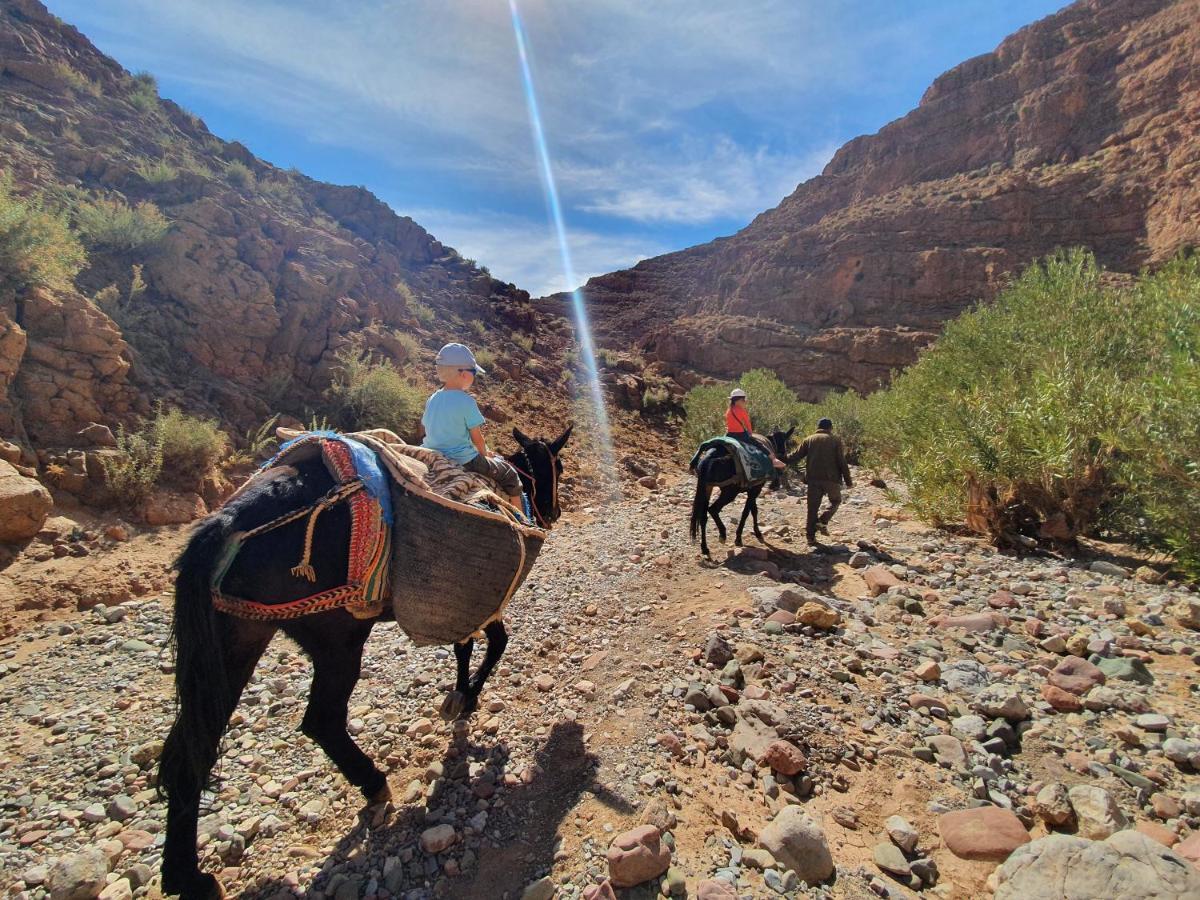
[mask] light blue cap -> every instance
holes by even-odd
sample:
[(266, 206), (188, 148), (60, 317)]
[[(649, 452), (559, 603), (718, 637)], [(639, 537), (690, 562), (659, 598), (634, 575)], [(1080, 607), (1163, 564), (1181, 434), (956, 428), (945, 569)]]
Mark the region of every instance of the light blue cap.
[(446, 366), (460, 368), (474, 368), (478, 374), (486, 374), (485, 370), (478, 364), (473, 353), (466, 345), (459, 343), (448, 343), (440, 349), (435, 360), (436, 366)]

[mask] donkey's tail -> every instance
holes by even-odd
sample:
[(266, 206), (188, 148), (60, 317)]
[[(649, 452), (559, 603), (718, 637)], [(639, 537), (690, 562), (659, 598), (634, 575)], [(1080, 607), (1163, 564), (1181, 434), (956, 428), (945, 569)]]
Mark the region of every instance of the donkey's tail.
[(708, 513), (708, 502), (710, 489), (705, 476), (706, 472), (703, 467), (698, 467), (697, 474), (696, 490), (692, 506), (689, 531), (691, 540), (695, 541), (705, 524)]
[(212, 573), (222, 553), (232, 527), (232, 516), (220, 512), (199, 524), (176, 563), (175, 602), (171, 639), (176, 655), (175, 681), (176, 720), (164, 744), (160, 760), (158, 783), (159, 791), (169, 796), (174, 793), (181, 799), (197, 795), (207, 787), (228, 717), (230, 681), (226, 666), (228, 639), (217, 619), (211, 600)]

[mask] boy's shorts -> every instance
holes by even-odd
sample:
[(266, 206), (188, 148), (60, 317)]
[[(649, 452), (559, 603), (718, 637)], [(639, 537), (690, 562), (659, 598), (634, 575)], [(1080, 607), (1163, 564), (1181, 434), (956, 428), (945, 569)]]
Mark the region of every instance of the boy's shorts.
[(496, 482), (506, 496), (515, 496), (523, 493), (523, 488), (517, 471), (505, 460), (498, 458), (487, 458), (482, 454), (478, 454), (471, 460), (463, 465), (464, 469), (487, 477)]

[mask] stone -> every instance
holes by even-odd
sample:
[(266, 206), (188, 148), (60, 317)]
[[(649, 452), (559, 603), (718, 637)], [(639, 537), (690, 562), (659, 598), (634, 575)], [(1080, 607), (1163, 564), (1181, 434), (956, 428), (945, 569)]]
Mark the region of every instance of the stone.
[(742, 865), (761, 871), (772, 868), (777, 862), (769, 851), (759, 848), (748, 848), (743, 851), (742, 856)]
[(738, 896), (733, 886), (728, 882), (717, 879), (706, 879), (697, 884), (697, 900), (737, 900)]
[(895, 844), (888, 842), (875, 845), (873, 853), (873, 858), (876, 865), (882, 870), (891, 874), (906, 877), (911, 873), (910, 866), (903, 853)]
[(49, 491), (36, 480), (23, 475), (10, 463), (0, 459), (0, 543), (17, 543), (33, 537), (41, 530), (53, 506), (53, 500)]
[(631, 887), (661, 876), (670, 866), (671, 852), (668, 846), (662, 841), (660, 831), (654, 825), (642, 825), (618, 835), (609, 846), (606, 856), (611, 881), (614, 887), (622, 888)]
[(990, 675), (985, 667), (974, 659), (959, 659), (943, 667), (942, 680), (948, 689), (956, 693), (973, 696), (987, 686), (991, 680)]
[(992, 719), (1001, 718), (1012, 723), (1024, 721), (1031, 717), (1031, 710), (1014, 686), (1000, 684), (989, 686), (976, 694), (971, 705), (982, 715)]
[(939, 664), (933, 660), (926, 660), (918, 665), (914, 670), (916, 677), (925, 682), (933, 682), (938, 680), (941, 675), (941, 670)]
[(1103, 841), (1094, 841), (1075, 836), (1050, 835), (1019, 848), (996, 871), (994, 900), (1063, 900), (1067, 898), (1120, 898), (1124, 900), (1170, 900), (1200, 896), (1200, 873), (1187, 864), (1178, 854), (1137, 831), (1120, 831)]
[(739, 766), (748, 758), (757, 763), (765, 757), (768, 749), (778, 738), (776, 730), (756, 717), (739, 715), (734, 728), (728, 739), (729, 754), (733, 764)]
[(1200, 768), (1200, 740), (1195, 740), (1175, 738), (1168, 738), (1163, 742), (1162, 750), (1167, 759), (1181, 765), (1189, 764), (1194, 768)]
[(1063, 690), (1079, 695), (1085, 694), (1093, 687), (1104, 683), (1106, 679), (1104, 673), (1096, 666), (1084, 659), (1077, 656), (1067, 656), (1058, 663), (1055, 668), (1046, 678), (1049, 683)]
[(938, 819), (939, 832), (948, 849), (958, 857), (971, 860), (1003, 860), (1015, 849), (1031, 840), (1020, 820), (1011, 810), (1000, 807), (989, 806), (953, 811), (942, 814)]
[(715, 633), (709, 636), (703, 651), (703, 657), (704, 661), (718, 668), (722, 667), (734, 658), (734, 649), (724, 637)]
[(582, 893), (583, 900), (617, 900), (616, 895), (611, 882), (606, 878), (602, 883), (587, 886)]
[(1041, 691), (1042, 696), (1057, 712), (1077, 712), (1083, 707), (1083, 703), (1077, 695), (1051, 684), (1042, 684)]
[(884, 827), (891, 840), (907, 855), (915, 852), (918, 844), (919, 834), (916, 828), (904, 818), (894, 814), (885, 820)]
[(1142, 660), (1130, 657), (1117, 657), (1105, 658), (1095, 659), (1095, 664), (1105, 676), (1106, 680), (1113, 680), (1133, 682), (1149, 686), (1154, 684), (1155, 680), (1153, 675)]
[(794, 872), (802, 880), (808, 884), (815, 884), (825, 881), (834, 873), (835, 868), (822, 825), (797, 806), (788, 806), (781, 809), (760, 834), (758, 842), (760, 847), (769, 851), (780, 864)]
[(1004, 590), (998, 590), (989, 597), (987, 601), (988, 605), (994, 609), (1010, 609), (1018, 607), (1019, 603), (1014, 595), (1010, 591)]
[(886, 593), (890, 587), (897, 587), (901, 585), (901, 581), (884, 565), (874, 565), (864, 570), (863, 577), (869, 592), (872, 596), (878, 596)]
[(835, 628), (841, 621), (841, 616), (838, 611), (816, 603), (809, 602), (804, 604), (796, 613), (796, 620), (799, 624), (812, 626), (824, 630)]
[(1007, 626), (1009, 618), (998, 612), (987, 611), (957, 616), (942, 614), (932, 617), (928, 620), (930, 625), (943, 630), (959, 630), (971, 633), (986, 633)]
[(521, 895), (521, 900), (552, 900), (556, 894), (557, 886), (553, 878), (547, 876), (538, 879), (525, 887)]
[(932, 735), (928, 740), (928, 745), (933, 750), (935, 758), (938, 764), (954, 771), (966, 771), (967, 757), (960, 740), (950, 735)]
[(872, 563), (873, 559), (871, 555), (862, 551), (857, 551), (848, 558), (848, 565), (854, 569), (860, 569), (868, 567)]
[(1175, 603), (1170, 606), (1168, 611), (1175, 619), (1180, 626), (1193, 630), (1200, 630), (1200, 598), (1192, 597), (1180, 597)]
[(1077, 832), (1079, 836), (1093, 840), (1102, 840), (1122, 829), (1128, 827), (1128, 821), (1109, 792), (1097, 786), (1084, 784), (1077, 784), (1068, 789), (1068, 796), (1077, 821)]
[(774, 771), (789, 777), (793, 776), (807, 769), (808, 762), (803, 753), (792, 743), (782, 740), (775, 740), (767, 747), (761, 759)]
[(203, 499), (199, 494), (192, 492), (176, 492), (160, 488), (150, 495), (139, 509), (140, 516), (147, 525), (158, 526), (185, 524), (205, 516), (208, 511)]
[(433, 856), (450, 848), (457, 840), (458, 836), (453, 826), (449, 824), (440, 824), (422, 831), (419, 841), (422, 851)]
[(132, 900), (133, 894), (133, 890), (129, 881), (123, 878), (120, 878), (107, 885), (98, 896), (98, 900)]
[(1172, 848), (1179, 844), (1179, 838), (1177, 834), (1161, 824), (1156, 822), (1143, 821), (1136, 823), (1135, 828), (1138, 832), (1167, 847)]
[(1165, 732), (1172, 722), (1167, 716), (1155, 713), (1146, 713), (1137, 716), (1135, 720), (1135, 725), (1143, 730), (1154, 733), (1160, 733)]
[(1198, 871), (1200, 871), (1200, 831), (1194, 831), (1187, 838), (1175, 845), (1174, 850), (1181, 857), (1185, 859)]
[(88, 900), (95, 897), (104, 889), (109, 869), (108, 857), (101, 849), (94, 847), (80, 852), (61, 856), (51, 864), (45, 882), (45, 887), (51, 900)]
[(987, 723), (982, 717), (973, 715), (959, 716), (951, 722), (951, 734), (963, 741), (982, 740), (986, 734)]
[(1121, 579), (1126, 579), (1130, 577), (1130, 573), (1128, 569), (1113, 563), (1103, 560), (1098, 560), (1091, 563), (1089, 567), (1090, 571), (1098, 574), (1102, 574)]
[(1067, 788), (1061, 783), (1053, 782), (1044, 786), (1035, 796), (1034, 807), (1036, 812), (1049, 827), (1064, 827), (1070, 825), (1074, 819), (1074, 812), (1069, 800)]

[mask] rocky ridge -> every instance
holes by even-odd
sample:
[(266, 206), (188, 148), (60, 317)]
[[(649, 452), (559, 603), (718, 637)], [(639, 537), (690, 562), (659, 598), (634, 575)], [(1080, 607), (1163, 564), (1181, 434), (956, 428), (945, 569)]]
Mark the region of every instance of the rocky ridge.
[[(855, 138), (840, 149), (823, 172), (733, 236), (641, 262), (631, 269), (590, 279), (585, 290), (602, 344), (636, 345), (686, 383), (699, 375), (730, 377), (760, 365), (775, 371), (809, 400), (837, 387), (871, 391), (895, 369), (910, 364), (945, 321), (1001, 287), (1009, 274), (1058, 247), (1085, 246), (1113, 271), (1135, 272), (1200, 242), (1200, 68), (1200, 6), (1193, 0), (1081, 0), (1007, 38), (994, 52), (966, 61), (935, 80), (915, 110), (869, 136)], [(537, 301), (544, 309), (559, 309), (563, 297)]]

